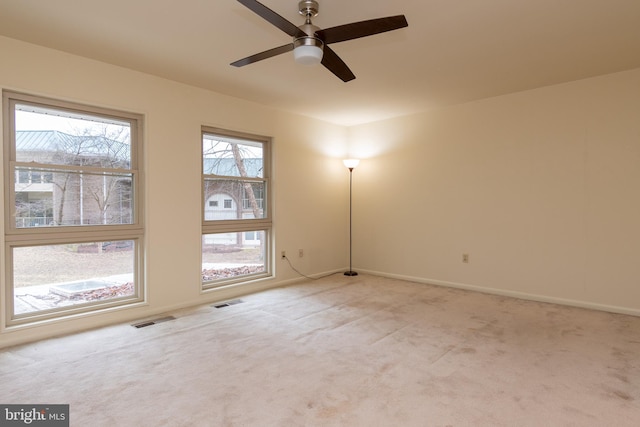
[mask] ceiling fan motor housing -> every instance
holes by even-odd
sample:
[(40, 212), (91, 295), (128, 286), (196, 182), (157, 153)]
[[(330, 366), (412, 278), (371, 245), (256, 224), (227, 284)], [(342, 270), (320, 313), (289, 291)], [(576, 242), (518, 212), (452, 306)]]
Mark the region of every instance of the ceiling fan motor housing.
[(300, 1), (298, 5), (300, 14), (308, 18), (317, 16), (319, 11), (319, 5), (317, 1), (313, 0), (304, 0)]

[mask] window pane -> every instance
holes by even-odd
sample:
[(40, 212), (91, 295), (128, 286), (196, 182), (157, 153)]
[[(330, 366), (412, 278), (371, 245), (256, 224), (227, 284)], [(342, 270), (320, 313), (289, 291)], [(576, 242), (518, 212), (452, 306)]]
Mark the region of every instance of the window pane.
[(28, 184), (29, 183), (31, 178), (28, 170), (19, 170), (17, 176), (17, 182), (22, 183)]
[(25, 174), (45, 178), (38, 182), (16, 183), (15, 198), (16, 228), (23, 228), (46, 225), (51, 226), (94, 225), (132, 224), (133, 218), (132, 190), (132, 174), (100, 174), (61, 172), (49, 172), (24, 168), (17, 168), (19, 177)]
[(205, 175), (211, 175), (239, 177), (262, 178), (264, 175), (263, 162), (263, 152), (262, 143), (240, 140), (205, 134), (203, 137), (203, 170)]
[(46, 164), (69, 165), (78, 165), (114, 168), (130, 168), (131, 152), (130, 123), (122, 121), (112, 120), (100, 117), (70, 112), (63, 110), (17, 104), (15, 112), (16, 132), (15, 138), (16, 148), (16, 160), (20, 162), (34, 162)]
[(205, 179), (204, 204), (204, 216), (205, 220), (227, 220), (258, 219), (265, 218), (265, 182), (251, 182), (238, 180), (218, 179)]
[(266, 264), (264, 230), (257, 230), (248, 232), (238, 232), (207, 234), (203, 235), (202, 242), (202, 282), (212, 282), (231, 279), (239, 277), (264, 273), (267, 271)]
[(120, 241), (81, 243), (25, 247), (14, 247), (12, 251), (13, 258), (14, 314), (18, 315), (90, 303), (101, 302), (126, 297), (131, 297), (136, 294), (133, 279), (135, 260), (135, 242), (131, 240)]

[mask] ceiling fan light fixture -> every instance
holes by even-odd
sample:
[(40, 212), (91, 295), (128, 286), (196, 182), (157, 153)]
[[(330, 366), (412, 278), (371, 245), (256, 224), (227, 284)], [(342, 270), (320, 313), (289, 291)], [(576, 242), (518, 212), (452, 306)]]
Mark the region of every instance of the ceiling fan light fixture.
[(308, 65), (316, 65), (322, 62), (323, 54), (323, 41), (317, 38), (308, 36), (310, 37), (304, 37), (294, 40), (294, 48), (293, 53), (295, 62), (299, 64)]

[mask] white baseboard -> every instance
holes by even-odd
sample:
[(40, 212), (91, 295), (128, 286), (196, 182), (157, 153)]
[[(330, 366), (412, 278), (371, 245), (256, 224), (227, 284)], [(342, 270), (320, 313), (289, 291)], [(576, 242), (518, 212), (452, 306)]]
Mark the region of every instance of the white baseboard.
[(621, 314), (636, 316), (640, 317), (640, 310), (631, 308), (601, 304), (585, 301), (567, 299), (507, 290), (480, 286), (418, 277), (388, 273), (370, 270), (358, 270), (362, 273), (420, 283), (460, 289), (503, 296), (533, 301), (556, 304)]

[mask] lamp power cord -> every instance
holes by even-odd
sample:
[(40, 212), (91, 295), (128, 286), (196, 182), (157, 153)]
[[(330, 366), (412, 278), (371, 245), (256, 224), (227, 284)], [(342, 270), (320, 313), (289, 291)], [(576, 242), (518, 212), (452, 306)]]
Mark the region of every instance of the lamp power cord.
[(291, 269), (296, 273), (301, 276), (308, 279), (313, 280), (318, 280), (334, 275), (339, 273), (337, 272), (331, 273), (318, 277), (312, 277), (305, 274), (301, 272), (297, 269), (294, 266), (287, 256), (285, 255), (282, 259), (286, 260)]

